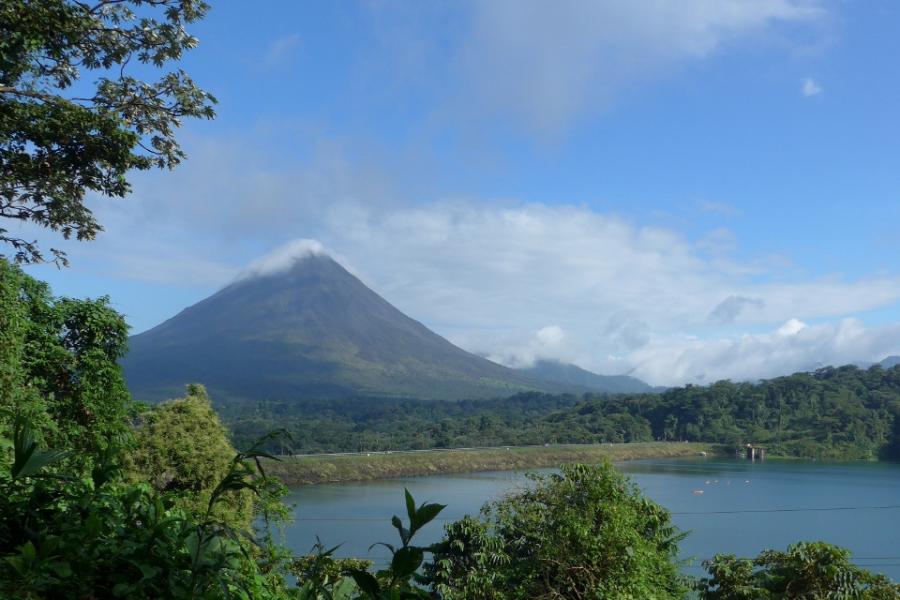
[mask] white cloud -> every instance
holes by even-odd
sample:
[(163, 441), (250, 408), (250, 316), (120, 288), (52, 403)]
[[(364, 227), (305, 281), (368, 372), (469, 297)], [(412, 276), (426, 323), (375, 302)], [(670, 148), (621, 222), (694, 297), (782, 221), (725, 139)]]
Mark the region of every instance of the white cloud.
[[(452, 3), (370, 2), (378, 46), (361, 66), (361, 70), (371, 69), (369, 85), (398, 86), (405, 97), (412, 86), (421, 85), (421, 91), (439, 102), (430, 115), (432, 123), (450, 119), (473, 127), (464, 133), (478, 139), (482, 123), (501, 124), (540, 138), (554, 138), (568, 131), (577, 121), (602, 113), (640, 87), (678, 74), (685, 68), (745, 45), (791, 53), (805, 50), (804, 45), (820, 46), (830, 19), (825, 0), (653, 0), (643, 1), (601, 0), (470, 0)], [(438, 23), (442, 29), (450, 25), (450, 36), (433, 35)]]
[(796, 318), (790, 319), (775, 331), (776, 334), (783, 337), (787, 337), (796, 335), (808, 327), (808, 325)]
[(808, 326), (797, 320), (791, 320), (769, 333), (705, 340), (677, 339), (661, 340), (633, 354), (630, 359), (637, 365), (633, 374), (652, 382), (684, 383), (688, 382), (707, 383), (723, 379), (752, 380), (832, 365), (840, 365), (863, 361), (876, 361), (898, 348), (900, 336), (900, 324), (867, 327), (857, 319), (848, 318), (825, 324)]
[(823, 92), (823, 88), (814, 80), (810, 78), (803, 79), (802, 90), (802, 94), (806, 97), (810, 97), (818, 95)]
[(481, 352), (488, 358), (496, 362), (517, 368), (529, 367), (542, 358), (560, 358), (567, 355), (567, 348), (565, 344), (566, 335), (561, 327), (554, 325), (548, 325), (536, 331), (531, 338), (524, 340), (511, 338), (503, 341), (499, 340), (489, 351)]
[[(489, 206), (452, 202), (381, 213), (363, 219), (368, 225), (344, 221), (353, 235), (338, 234), (341, 248), (379, 291), (403, 310), (432, 325), (464, 347), (513, 364), (528, 364), (536, 358), (561, 358), (603, 372), (633, 372), (661, 385), (721, 375), (739, 377), (743, 367), (748, 377), (781, 373), (793, 364), (816, 364), (820, 338), (794, 348), (791, 361), (778, 362), (779, 344), (787, 344), (800, 330), (799, 319), (836, 319), (900, 301), (900, 278), (892, 276), (849, 281), (831, 278), (784, 283), (761, 280), (758, 271), (750, 278), (745, 267), (704, 257), (702, 249), (674, 231), (644, 227), (582, 207), (541, 205)], [(869, 361), (899, 345), (900, 339), (881, 336), (875, 328), (858, 336), (876, 341), (841, 350), (848, 341), (835, 340), (837, 350), (821, 356)], [(748, 338), (741, 347), (753, 350), (750, 365), (733, 356), (727, 368), (718, 365), (717, 348), (731, 357), (735, 346), (730, 331), (788, 322), (777, 334)], [(564, 334), (557, 345), (544, 344), (531, 333), (552, 322)], [(822, 333), (847, 334), (847, 326)]]
[(462, 46), (460, 61), (463, 81), (458, 89), (466, 90), (462, 103), (497, 116), (514, 118), (539, 134), (556, 133), (566, 129), (578, 116), (604, 108), (624, 91), (652, 77), (663, 77), (686, 62), (704, 59), (736, 43), (762, 40), (766, 33), (782, 24), (810, 24), (820, 20), (827, 13), (818, 0), (657, 0), (648, 7), (647, 3), (612, 0), (564, 0), (556, 3), (539, 0), (481, 0), (472, 3), (472, 30)]
[(559, 346), (562, 342), (565, 336), (563, 330), (559, 327), (555, 325), (551, 325), (542, 328), (536, 332), (536, 336), (537, 340), (546, 346), (555, 347)]
[[(879, 359), (900, 352), (900, 325), (867, 326), (852, 316), (900, 302), (900, 276), (889, 274), (852, 279), (832, 277), (780, 280), (775, 272), (733, 257), (740, 241), (730, 229), (716, 228), (696, 242), (672, 228), (650, 227), (555, 198), (529, 204), (481, 199), (407, 203), (383, 172), (357, 160), (350, 163), (338, 144), (315, 141), (315, 131), (304, 129), (296, 137), (312, 147), (312, 159), (302, 164), (284, 164), (295, 149), (285, 147), (285, 130), (298, 125), (278, 122), (279, 145), (262, 143), (248, 135), (234, 142), (188, 140), (190, 160), (173, 174), (135, 175), (135, 194), (125, 201), (91, 201), (109, 232), (90, 245), (65, 244), (75, 263), (101, 274), (209, 292), (238, 276), (247, 263), (279, 244), (287, 244), (249, 267), (253, 270), (281, 268), (305, 252), (339, 252), (339, 260), (395, 305), (466, 348), (512, 364), (528, 364), (539, 358), (559, 358), (604, 373), (630, 373), (656, 384), (765, 377), (820, 364)], [(557, 134), (582, 117), (601, 111), (634, 87), (743, 43), (760, 44), (782, 25), (807, 27), (821, 21), (827, 11), (819, 0), (653, 0), (652, 11), (645, 3), (608, 0), (474, 0), (456, 5), (468, 18), (448, 43), (451, 60), (427, 47), (435, 41), (417, 28), (407, 3), (400, 10), (409, 38), (389, 41), (398, 56), (386, 66), (438, 73), (443, 87), (428, 91), (452, 104), (436, 111), (470, 110), (480, 118), (504, 118), (537, 134)], [(297, 35), (274, 39), (260, 59), (266, 69), (282, 64), (301, 43)], [(735, 208), (720, 202), (700, 202), (701, 211), (735, 217)], [(818, 82), (806, 78), (801, 91), (808, 96), (823, 92)], [(280, 161), (250, 149), (279, 147)], [(405, 86), (413, 78), (396, 77)]]
[(288, 269), (298, 261), (310, 256), (328, 254), (324, 246), (316, 240), (306, 239), (295, 239), (280, 246), (254, 261), (237, 276), (242, 278), (265, 275), (271, 275)]

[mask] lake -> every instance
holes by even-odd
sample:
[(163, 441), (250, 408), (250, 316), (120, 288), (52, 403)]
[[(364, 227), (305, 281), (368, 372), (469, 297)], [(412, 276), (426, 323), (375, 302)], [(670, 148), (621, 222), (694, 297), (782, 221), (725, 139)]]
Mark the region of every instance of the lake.
[[(646, 494), (672, 511), (677, 525), (691, 534), (681, 543), (682, 557), (703, 560), (718, 552), (750, 557), (767, 548), (782, 549), (799, 540), (822, 540), (851, 549), (856, 563), (900, 580), (900, 465), (891, 463), (832, 463), (770, 460), (762, 462), (697, 458), (635, 461), (616, 465), (642, 487)], [(394, 513), (406, 520), (402, 489), (408, 488), (418, 504), (424, 501), (448, 504), (439, 519), (424, 529), (418, 541), (423, 545), (440, 539), (443, 523), (477, 513), (483, 504), (527, 485), (523, 472), (487, 472), (406, 478), (368, 482), (307, 486), (293, 489), (287, 502), (295, 504), (295, 522), (286, 530), (286, 543), (296, 553), (308, 553), (318, 534), (326, 547), (343, 544), (335, 555), (369, 558), (381, 567), (389, 558), (384, 547), (368, 548), (374, 541), (396, 543), (397, 534), (388, 521)], [(697, 565), (685, 569), (695, 575), (703, 572)]]

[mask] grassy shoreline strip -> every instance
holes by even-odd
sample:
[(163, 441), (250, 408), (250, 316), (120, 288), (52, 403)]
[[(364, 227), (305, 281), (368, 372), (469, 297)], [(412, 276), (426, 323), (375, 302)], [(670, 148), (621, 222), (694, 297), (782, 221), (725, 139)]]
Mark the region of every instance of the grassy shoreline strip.
[(698, 456), (703, 452), (711, 456), (732, 455), (731, 450), (721, 445), (679, 442), (637, 443), (576, 445), (558, 445), (547, 447), (516, 447), (493, 449), (452, 450), (403, 453), (405, 452), (344, 455), (315, 455), (286, 458), (279, 462), (267, 462), (266, 471), (277, 476), (288, 486), (372, 480), (436, 474), (543, 468), (578, 462), (591, 463), (607, 458), (612, 461), (620, 461), (653, 458), (668, 458)]

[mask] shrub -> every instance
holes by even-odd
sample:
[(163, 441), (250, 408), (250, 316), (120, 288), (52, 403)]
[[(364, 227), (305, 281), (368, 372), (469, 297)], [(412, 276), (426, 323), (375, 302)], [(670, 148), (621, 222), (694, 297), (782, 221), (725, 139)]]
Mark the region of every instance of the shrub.
[(445, 598), (495, 599), (560, 598), (681, 598), (689, 588), (676, 563), (678, 542), (683, 536), (672, 523), (668, 511), (644, 497), (638, 487), (606, 462), (598, 466), (576, 465), (563, 467), (560, 474), (533, 477), (534, 485), (521, 493), (487, 506), (481, 523), (469, 517), (447, 527), (445, 539), (434, 550), (434, 559), (426, 571), (428, 582)]
[(729, 555), (718, 555), (703, 564), (711, 576), (700, 581), (698, 587), (702, 597), (709, 600), (806, 599), (826, 599), (895, 600), (900, 597), (900, 585), (894, 584), (886, 576), (874, 574), (850, 563), (850, 551), (822, 542), (801, 542), (789, 547), (786, 551), (766, 550), (754, 559), (744, 559)]
[[(213, 409), (206, 391), (201, 384), (188, 385), (186, 397), (158, 405), (140, 416), (133, 446), (126, 455), (125, 463), (129, 478), (132, 482), (147, 481), (159, 492), (170, 492), (172, 497), (177, 497), (176, 505), (197, 517), (205, 512), (212, 492), (231, 467), (236, 450), (230, 444), (227, 431)], [(251, 493), (246, 490), (242, 493), (228, 496), (217, 508), (219, 516), (231, 523), (245, 527), (249, 524), (253, 510)]]

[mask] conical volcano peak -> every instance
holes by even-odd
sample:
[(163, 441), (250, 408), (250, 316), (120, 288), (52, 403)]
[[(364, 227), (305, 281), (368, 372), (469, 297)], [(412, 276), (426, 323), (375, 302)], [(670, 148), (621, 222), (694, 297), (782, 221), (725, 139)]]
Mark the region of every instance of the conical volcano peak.
[(238, 280), (277, 274), (301, 268), (312, 259), (325, 259), (313, 261), (338, 264), (331, 257), (322, 244), (316, 240), (310, 239), (297, 239), (286, 243), (254, 261), (238, 275)]
[(318, 241), (298, 240), (280, 248), (252, 264), (238, 280), (154, 328), (130, 339), (130, 352), (122, 362), (129, 385), (137, 399), (154, 400), (175, 396), (187, 382), (202, 381), (216, 398), (236, 400), (290, 400), (314, 397), (384, 396), (455, 399), (500, 396), (544, 387), (522, 374), (462, 350), (396, 309), (328, 255)]

